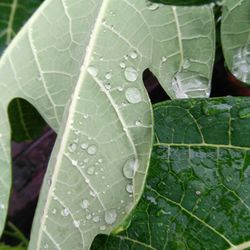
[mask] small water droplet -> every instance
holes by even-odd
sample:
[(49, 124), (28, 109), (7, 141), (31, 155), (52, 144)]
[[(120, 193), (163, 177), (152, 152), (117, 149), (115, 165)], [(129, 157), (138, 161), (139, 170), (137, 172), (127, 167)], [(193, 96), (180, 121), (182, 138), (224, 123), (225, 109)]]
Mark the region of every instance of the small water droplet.
[(197, 196), (201, 195), (201, 191), (197, 190), (195, 193), (197, 194), (195, 195), (199, 195)]
[(99, 222), (100, 220), (99, 216), (94, 216), (93, 219), (94, 222)]
[(167, 59), (164, 55), (161, 60), (163, 63), (167, 61)]
[(97, 68), (93, 66), (89, 66), (87, 69), (88, 73), (93, 76), (96, 77), (98, 74), (98, 69)]
[(45, 244), (44, 245), (44, 249), (48, 249), (48, 247), (49, 247), (47, 243)]
[(127, 65), (123, 62), (121, 62), (120, 65), (121, 68), (125, 68), (126, 66)]
[(142, 97), (140, 92), (138, 88), (134, 87), (130, 87), (132, 88), (128, 88), (125, 93), (126, 98), (129, 102), (133, 104), (138, 103), (142, 101)]
[(90, 116), (88, 114), (84, 114), (86, 115), (83, 115), (84, 119), (86, 119)]
[(136, 59), (138, 57), (137, 52), (133, 51), (130, 53), (130, 57), (133, 59)]
[(106, 230), (106, 226), (100, 226), (100, 230), (102, 231)]
[(128, 184), (126, 187), (126, 191), (131, 194), (132, 192), (133, 194), (133, 185), (132, 184)]
[(106, 223), (111, 225), (112, 224), (116, 221), (117, 217), (117, 213), (115, 209), (110, 209), (112, 210), (105, 211), (105, 221)]
[(89, 213), (86, 217), (87, 220), (90, 220), (92, 217), (91, 213), (90, 215)]
[(89, 146), (87, 150), (88, 154), (93, 155), (95, 155), (97, 152), (97, 147), (94, 145), (90, 145), (92, 146)]
[(57, 212), (58, 211), (54, 208), (52, 211), (52, 214), (56, 214)]
[(123, 87), (118, 87), (118, 91), (122, 92), (123, 91)]
[(221, 103), (214, 100), (215, 101), (206, 102), (203, 104), (202, 109), (204, 114), (208, 116), (214, 115), (222, 113), (229, 112), (232, 107), (232, 106), (225, 103)]
[(90, 205), (88, 200), (83, 200), (83, 201), (81, 205), (81, 206), (83, 209), (87, 209), (89, 206)]
[(124, 72), (126, 80), (130, 82), (132, 82), (136, 81), (138, 76), (138, 72), (135, 68), (131, 67), (127, 67)]
[(92, 191), (90, 191), (90, 194), (92, 197), (96, 197), (97, 196), (96, 192)]
[(42, 81), (42, 75), (38, 75), (37, 79), (38, 81)]
[(103, 162), (103, 159), (99, 158), (101, 159), (98, 159), (98, 162), (101, 163)]
[(245, 119), (250, 118), (250, 108), (244, 108), (239, 111), (239, 116), (241, 119)]
[(137, 125), (135, 126), (142, 126), (142, 122), (139, 120), (137, 120), (135, 124)]
[(90, 175), (93, 175), (95, 171), (95, 168), (94, 167), (90, 167), (87, 169), (87, 173)]
[(77, 144), (73, 143), (68, 146), (68, 150), (73, 153), (74, 152), (75, 152), (77, 148)]
[(73, 221), (74, 226), (77, 228), (81, 227), (80, 226), (80, 221), (75, 221), (77, 220)]
[(88, 148), (88, 144), (86, 143), (82, 143), (80, 147), (82, 148), (80, 149), (86, 150)]
[(156, 199), (155, 198), (151, 196), (147, 196), (146, 199), (152, 203), (152, 204), (157, 205)]
[(69, 215), (69, 211), (68, 208), (64, 208), (61, 212), (61, 215), (65, 217), (67, 217)]
[(183, 65), (182, 64), (183, 68), (184, 69), (188, 69), (191, 65), (190, 60), (189, 59), (185, 59)]
[(147, 5), (148, 9), (152, 11), (157, 10), (159, 8), (159, 4), (155, 3), (148, 2)]
[(131, 179), (134, 177), (137, 169), (137, 163), (135, 159), (129, 159), (125, 164), (123, 168), (123, 173), (126, 178)]
[(111, 84), (109, 83), (107, 83), (103, 86), (105, 86), (105, 89), (110, 90), (111, 88)]
[(113, 77), (112, 76), (111, 72), (107, 72), (109, 73), (106, 73), (105, 77), (108, 81), (109, 80)]

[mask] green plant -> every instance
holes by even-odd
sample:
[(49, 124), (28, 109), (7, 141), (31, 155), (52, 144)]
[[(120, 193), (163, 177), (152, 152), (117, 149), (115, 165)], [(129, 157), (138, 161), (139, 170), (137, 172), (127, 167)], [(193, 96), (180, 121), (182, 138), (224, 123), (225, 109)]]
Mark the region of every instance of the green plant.
[[(185, 7), (170, 6), (143, 0), (132, 1), (100, 0), (95, 2), (66, 0), (46, 0), (23, 28), (6, 50), (0, 61), (0, 86), (3, 91), (0, 108), (1, 149), (0, 154), (2, 173), (0, 186), (6, 195), (1, 198), (1, 230), (5, 220), (10, 187), (10, 130), (8, 122), (7, 109), (10, 101), (17, 96), (33, 104), (47, 122), (59, 134), (52, 154), (42, 189), (31, 236), (30, 249), (89, 249), (96, 235), (116, 233), (107, 239), (103, 236), (96, 239), (92, 248), (124, 249), (136, 247), (136, 249), (222, 249), (244, 249), (249, 247), (249, 200), (247, 193), (249, 186), (247, 153), (249, 144), (245, 136), (235, 139), (242, 130), (248, 135), (247, 121), (249, 117), (248, 100), (238, 99), (197, 100), (173, 101), (155, 106), (155, 142), (149, 172), (148, 168), (153, 142), (153, 117), (151, 104), (142, 81), (142, 73), (148, 67), (159, 80), (162, 86), (172, 99), (181, 98), (208, 97), (215, 53), (215, 26), (212, 5)], [(222, 25), (222, 44), (229, 67), (236, 76), (247, 83), (249, 79), (249, 25), (244, 25), (249, 19), (246, 10), (250, 8), (249, 1), (228, 0), (223, 6)], [(213, 199), (221, 200), (225, 192), (225, 202), (212, 208), (214, 218), (207, 223), (204, 213), (208, 213)], [(235, 186), (223, 187), (229, 185), (227, 177), (233, 178), (240, 171), (241, 194), (236, 193)], [(225, 177), (224, 162), (231, 156), (230, 163), (233, 167)], [(213, 225), (220, 218), (228, 222), (229, 231), (221, 224)], [(218, 124), (217, 132), (211, 135), (213, 122)], [(235, 18), (241, 22), (243, 26), (232, 27)], [(202, 4), (215, 1), (194, 1), (190, 4)], [(223, 161), (219, 162), (218, 154), (221, 149)], [(190, 223), (191, 232), (184, 233)], [(142, 197), (146, 176), (148, 181)], [(196, 231), (198, 226), (206, 235)], [(244, 215), (241, 222), (234, 221)], [(14, 0), (11, 10), (17, 6)], [(187, 187), (187, 195), (181, 191)], [(230, 212), (223, 212), (228, 206)], [(245, 164), (239, 165), (240, 158)], [(12, 38), (8, 35), (7, 43)], [(7, 2), (1, 5), (3, 9)], [(177, 224), (172, 224), (176, 218)]]

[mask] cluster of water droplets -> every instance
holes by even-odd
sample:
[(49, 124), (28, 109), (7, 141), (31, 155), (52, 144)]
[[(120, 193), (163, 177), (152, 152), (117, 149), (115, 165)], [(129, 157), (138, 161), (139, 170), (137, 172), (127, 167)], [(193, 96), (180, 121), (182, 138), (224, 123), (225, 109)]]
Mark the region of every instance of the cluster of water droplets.
[(237, 50), (233, 57), (232, 66), (232, 72), (236, 78), (237, 77), (240, 80), (246, 83), (249, 83), (250, 81), (250, 44), (247, 45), (247, 46), (240, 48)]

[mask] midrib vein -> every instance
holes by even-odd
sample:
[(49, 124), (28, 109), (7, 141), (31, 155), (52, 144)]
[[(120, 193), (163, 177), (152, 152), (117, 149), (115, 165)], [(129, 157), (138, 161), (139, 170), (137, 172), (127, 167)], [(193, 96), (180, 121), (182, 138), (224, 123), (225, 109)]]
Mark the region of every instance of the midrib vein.
[(176, 7), (172, 7), (172, 9), (176, 25), (177, 34), (179, 47), (180, 53), (180, 57), (181, 57), (180, 59), (179, 70), (178, 69), (179, 73), (182, 69), (182, 68), (184, 61), (184, 53), (182, 41), (182, 35), (181, 33), (179, 20), (176, 9)]
[[(52, 198), (52, 194), (55, 187), (56, 182), (62, 162), (64, 154), (63, 153), (67, 145), (70, 133), (70, 126), (74, 116), (74, 112), (76, 109), (79, 94), (81, 91), (82, 83), (86, 76), (87, 71), (86, 70), (86, 65), (89, 65), (91, 61), (91, 56), (94, 49), (97, 38), (97, 35), (101, 26), (102, 20), (106, 11), (108, 4), (108, 0), (103, 0), (95, 23), (93, 29), (93, 31), (90, 37), (90, 40), (86, 55), (83, 64), (85, 68), (80, 75), (77, 83), (72, 97), (72, 101), (68, 111), (68, 117), (64, 131), (60, 147), (57, 156), (58, 154), (57, 160), (55, 164), (52, 181), (51, 185), (48, 192), (48, 198), (45, 205), (40, 222), (40, 225), (38, 233), (37, 240), (36, 249), (40, 249), (42, 239), (43, 229), (45, 225), (46, 219)], [(87, 247), (83, 243), (83, 248)]]

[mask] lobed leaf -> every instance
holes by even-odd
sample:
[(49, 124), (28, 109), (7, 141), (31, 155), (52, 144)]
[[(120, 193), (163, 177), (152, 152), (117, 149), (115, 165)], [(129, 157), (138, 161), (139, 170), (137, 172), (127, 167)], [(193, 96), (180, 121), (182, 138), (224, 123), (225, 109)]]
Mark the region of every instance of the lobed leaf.
[(224, 98), (204, 100), (189, 100), (162, 102), (154, 107), (155, 123), (155, 142), (145, 189), (141, 200), (132, 214), (126, 231), (108, 236), (98, 236), (95, 240), (91, 249), (121, 249), (169, 249), (174, 250), (195, 249), (220, 250), (227, 249), (234, 250), (249, 249), (250, 245), (250, 145), (249, 137), (250, 133), (250, 98), (235, 98)]
[(250, 14), (250, 0), (227, 0), (223, 6), (223, 10), (221, 30), (221, 35), (222, 45), (224, 53), (226, 63), (228, 67), (235, 77), (245, 83), (250, 84)]
[(143, 71), (148, 68), (158, 77), (162, 85), (171, 97), (203, 97), (209, 95), (211, 74), (214, 55), (214, 32), (213, 13), (211, 7), (173, 7), (147, 2), (143, 0), (101, 0), (93, 2), (82, 0), (46, 0), (13, 41), (0, 60), (0, 84), (4, 94), (0, 97), (1, 133), (1, 144), (0, 157), (5, 175), (1, 176), (0, 188), (6, 194), (1, 197), (2, 208), (1, 221), (5, 220), (10, 184), (10, 153), (9, 149), (10, 133), (6, 110), (10, 100), (19, 96), (33, 104), (51, 126), (59, 133), (44, 182), (33, 227), (30, 249), (52, 248), (61, 249), (88, 249), (94, 237), (101, 232), (108, 234), (118, 226), (128, 215), (140, 197), (146, 176), (152, 141), (152, 124), (151, 105), (141, 79)]

